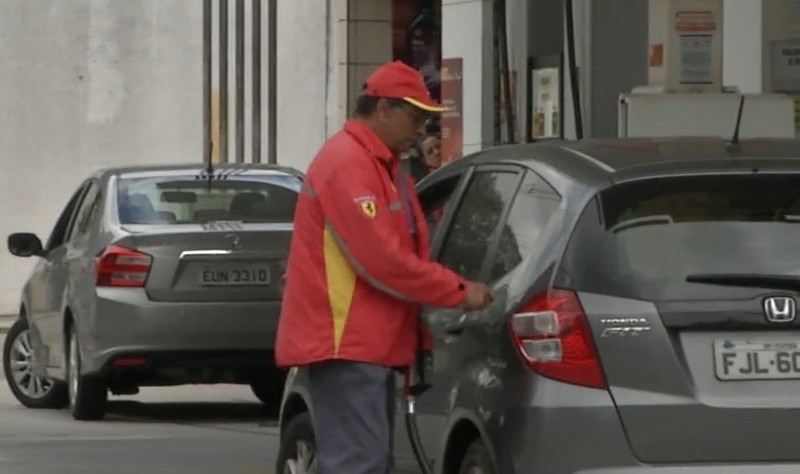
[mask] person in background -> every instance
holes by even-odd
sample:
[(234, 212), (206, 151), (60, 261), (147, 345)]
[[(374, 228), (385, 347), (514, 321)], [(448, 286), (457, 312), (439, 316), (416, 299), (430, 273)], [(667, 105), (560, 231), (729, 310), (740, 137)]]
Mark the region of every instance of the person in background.
[(441, 140), (438, 134), (431, 134), (421, 139), (417, 145), (418, 152), (422, 158), (423, 161), (431, 172), (437, 169), (441, 166)]
[(430, 173), (441, 167), (441, 139), (438, 130), (432, 127), (428, 127), (427, 133), (417, 142), (407, 158), (402, 162), (404, 171), (412, 176), (415, 182), (418, 182)]
[(479, 311), (491, 303), (495, 295), (484, 283), (470, 281), (428, 257), (429, 233), (426, 220), (410, 178), (399, 171), (398, 157), (416, 144), (432, 114), (444, 110), (432, 100), (419, 72), (398, 61), (380, 67), (368, 77), (361, 97), (357, 100), (355, 117), (325, 143), (309, 167), (296, 210), (286, 280), (276, 340), (276, 363), (281, 367), (307, 367), (320, 474), (387, 474), (392, 464), (396, 372), (414, 366), (420, 346), (425, 346), (424, 326), (419, 317), (422, 305)]

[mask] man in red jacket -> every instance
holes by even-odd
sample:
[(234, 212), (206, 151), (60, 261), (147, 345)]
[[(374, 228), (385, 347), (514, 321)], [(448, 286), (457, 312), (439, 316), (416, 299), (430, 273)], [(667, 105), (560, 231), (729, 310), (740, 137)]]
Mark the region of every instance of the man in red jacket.
[(284, 294), (276, 344), (276, 362), (283, 367), (308, 367), (320, 474), (385, 474), (391, 467), (395, 370), (413, 365), (420, 342), (419, 312), (422, 305), (482, 309), (491, 303), (493, 297), (489, 286), (468, 280), (428, 258), (429, 237), (425, 217), (413, 189), (413, 179), (400, 173), (398, 156), (412, 147), (423, 133), (428, 118), (444, 109), (433, 102), (419, 72), (398, 61), (379, 67), (366, 81), (354, 118), (325, 143), (309, 167), (303, 189), (297, 205)]

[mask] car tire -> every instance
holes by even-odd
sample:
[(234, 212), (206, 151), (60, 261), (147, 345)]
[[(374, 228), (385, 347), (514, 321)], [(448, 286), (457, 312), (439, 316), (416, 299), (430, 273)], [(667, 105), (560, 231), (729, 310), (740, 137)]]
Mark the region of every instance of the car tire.
[(6, 335), (3, 348), (3, 368), (5, 377), (10, 390), (14, 396), (23, 406), (34, 409), (60, 409), (66, 407), (68, 402), (67, 386), (65, 382), (44, 378), (33, 373), (34, 349), (27, 319), (21, 317), (13, 323)]
[(267, 416), (277, 417), (279, 415), (286, 377), (284, 373), (280, 372), (251, 382), (250, 386), (253, 393), (265, 406), (267, 412)]
[(108, 397), (108, 388), (101, 378), (81, 375), (81, 359), (79, 343), (74, 325), (69, 328), (69, 340), (67, 349), (68, 371), (68, 384), (69, 404), (72, 415), (76, 420), (100, 420), (105, 416)]
[(309, 413), (305, 412), (297, 415), (289, 420), (282, 434), (276, 465), (276, 474), (294, 474), (298, 473), (309, 474), (314, 474), (318, 473), (316, 453), (316, 442), (313, 427)]
[(481, 439), (477, 438), (469, 446), (462, 461), (459, 471), (460, 474), (495, 474), (496, 470), (493, 465), (488, 451)]

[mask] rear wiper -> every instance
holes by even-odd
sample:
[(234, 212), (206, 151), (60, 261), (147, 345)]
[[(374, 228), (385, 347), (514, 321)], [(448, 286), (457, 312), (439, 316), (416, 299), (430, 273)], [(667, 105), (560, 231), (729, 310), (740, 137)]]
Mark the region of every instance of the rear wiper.
[(610, 232), (616, 233), (630, 228), (653, 225), (662, 225), (675, 223), (670, 215), (652, 215), (649, 216), (634, 218), (626, 220), (617, 224), (610, 229)]
[(686, 281), (692, 283), (705, 283), (732, 286), (762, 288), (767, 288), (777, 290), (785, 290), (796, 291), (800, 290), (800, 277), (796, 276), (782, 275), (754, 274), (694, 274), (686, 277)]

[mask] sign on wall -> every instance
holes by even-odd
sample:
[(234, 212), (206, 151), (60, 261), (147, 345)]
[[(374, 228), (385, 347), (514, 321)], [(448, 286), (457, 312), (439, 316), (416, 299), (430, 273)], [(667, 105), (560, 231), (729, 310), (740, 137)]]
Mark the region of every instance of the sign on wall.
[(784, 93), (794, 97), (795, 103), (795, 123), (796, 135), (800, 137), (800, 39), (784, 39), (770, 41), (770, 90), (777, 93)]
[(447, 58), (442, 60), (441, 75), (441, 89), (442, 103), (448, 110), (442, 114), (441, 123), (441, 130), (442, 142), (441, 146), (442, 162), (446, 163), (462, 157), (463, 153), (463, 58)]
[(795, 94), (800, 92), (800, 40), (794, 39), (776, 40), (771, 42), (771, 90), (775, 92)]

